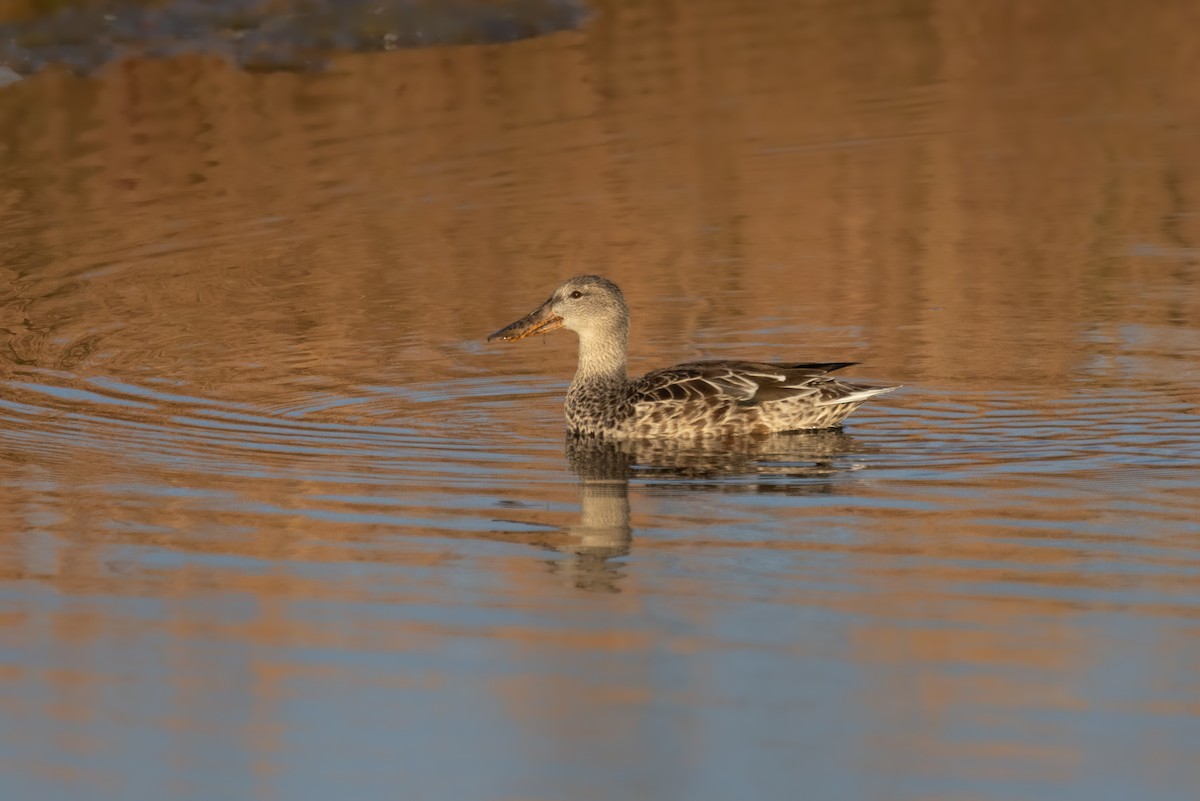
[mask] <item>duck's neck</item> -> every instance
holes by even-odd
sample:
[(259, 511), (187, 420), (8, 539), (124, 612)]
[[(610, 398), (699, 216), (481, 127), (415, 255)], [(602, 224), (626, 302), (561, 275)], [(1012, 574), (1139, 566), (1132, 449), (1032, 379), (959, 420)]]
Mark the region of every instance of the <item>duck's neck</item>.
[(628, 331), (627, 324), (614, 323), (610, 328), (579, 330), (579, 353), (578, 366), (573, 385), (588, 383), (610, 383), (623, 384), (627, 381), (626, 362)]

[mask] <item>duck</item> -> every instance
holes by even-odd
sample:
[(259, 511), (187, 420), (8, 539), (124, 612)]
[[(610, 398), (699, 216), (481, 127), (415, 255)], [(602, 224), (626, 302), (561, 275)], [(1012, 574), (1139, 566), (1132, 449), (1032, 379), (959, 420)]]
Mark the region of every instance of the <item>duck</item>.
[(563, 329), (576, 332), (579, 342), (578, 367), (565, 398), (564, 408), (569, 434), (616, 440), (713, 437), (786, 433), (836, 428), (868, 399), (900, 388), (897, 384), (868, 385), (849, 382), (829, 375), (857, 362), (821, 362), (777, 363), (719, 360), (685, 362), (630, 379), (626, 367), (630, 311), (622, 292), (615, 282), (598, 275), (579, 275), (564, 282), (537, 309), (486, 337), (488, 341), (514, 341)]

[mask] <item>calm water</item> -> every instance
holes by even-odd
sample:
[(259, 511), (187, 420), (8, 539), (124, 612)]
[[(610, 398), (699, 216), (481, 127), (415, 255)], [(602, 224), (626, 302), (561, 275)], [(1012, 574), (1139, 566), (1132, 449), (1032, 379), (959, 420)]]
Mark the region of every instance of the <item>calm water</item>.
[[(515, 43), (343, 56), (324, 73), (248, 74), (206, 55), (114, 63), (88, 79), (50, 70), (0, 90), (0, 794), (6, 799), (768, 799), (1193, 799), (1200, 782), (1200, 120), (1194, 2), (902, 3), (613, 3), (582, 29)], [(532, 308), (564, 276), (599, 271), (622, 283), (633, 309), (632, 370), (700, 357), (864, 362), (851, 375), (907, 385), (857, 413), (843, 434), (777, 438), (726, 451), (678, 447), (582, 448), (565, 441), (560, 406), (576, 348), (571, 334), (486, 346), (482, 337)]]

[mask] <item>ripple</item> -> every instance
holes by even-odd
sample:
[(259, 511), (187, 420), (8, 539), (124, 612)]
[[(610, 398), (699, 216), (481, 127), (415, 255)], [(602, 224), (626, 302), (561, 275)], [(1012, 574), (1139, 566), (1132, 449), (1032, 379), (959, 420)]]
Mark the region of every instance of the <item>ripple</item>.
[(480, 487), (497, 466), (520, 460), (520, 451), (538, 450), (537, 444), (501, 434), (485, 441), (454, 435), (447, 420), (436, 418), (368, 423), (328, 422), (322, 416), (364, 406), (374, 413), (388, 400), (379, 396), (338, 396), (293, 403), (282, 409), (258, 409), (248, 403), (231, 403), (110, 378), (79, 378), (42, 372), (38, 380), (6, 381), (0, 424), (10, 431), (9, 441), (49, 455), (72, 459), (83, 448), (119, 461), (221, 477), (303, 476), (309, 482), (400, 486), (414, 481), (426, 486), (431, 480)]
[[(643, 559), (684, 546), (715, 567), (733, 561), (739, 574), (775, 584), (818, 582), (830, 559), (880, 560), (872, 570), (886, 581), (934, 580), (943, 596), (964, 603), (1018, 602), (1046, 612), (1062, 604), (1189, 619), (1200, 613), (1200, 602), (1188, 593), (1200, 562), (1200, 496), (1193, 483), (1200, 428), (1192, 406), (1150, 392), (1078, 393), (1068, 398), (1033, 393), (984, 393), (912, 391), (859, 411), (848, 430), (714, 443), (609, 443), (562, 439), (561, 381), (536, 375), (492, 379), (469, 375), (428, 382), (351, 386), (314, 375), (262, 404), (214, 399), (181, 384), (78, 375), (64, 370), (18, 370), (3, 385), (0, 420), (7, 452), (33, 465), (56, 465), (52, 480), (40, 469), (21, 478), (31, 491), (116, 510), (105, 530), (119, 541), (193, 552), (253, 556), (260, 551), (238, 539), (273, 528), (324, 531), (311, 547), (328, 548), (334, 531), (342, 553), (358, 540), (374, 544), (345, 558), (380, 556), (381, 536), (402, 532), (409, 547), (459, 539), (541, 548), (557, 554), (577, 587), (613, 591), (623, 572), (607, 560)], [(48, 517), (30, 507), (29, 524), (54, 526)], [(863, 602), (848, 588), (847, 603)]]

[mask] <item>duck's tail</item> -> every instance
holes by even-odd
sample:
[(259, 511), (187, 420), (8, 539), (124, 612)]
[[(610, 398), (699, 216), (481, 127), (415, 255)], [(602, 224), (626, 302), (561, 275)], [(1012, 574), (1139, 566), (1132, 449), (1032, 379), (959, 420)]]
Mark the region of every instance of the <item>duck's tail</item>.
[(828, 406), (846, 404), (859, 404), (875, 396), (887, 393), (898, 389), (903, 385), (863, 385), (851, 384), (839, 381), (831, 381), (826, 387), (822, 387), (821, 398), (815, 405), (820, 406)]

